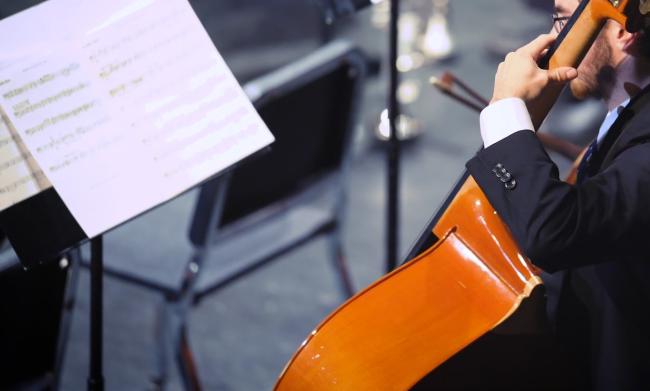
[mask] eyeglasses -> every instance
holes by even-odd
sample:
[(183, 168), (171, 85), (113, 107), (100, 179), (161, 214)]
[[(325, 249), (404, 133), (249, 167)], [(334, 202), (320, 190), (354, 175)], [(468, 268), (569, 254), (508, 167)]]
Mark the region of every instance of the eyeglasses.
[(560, 16), (557, 14), (553, 14), (553, 29), (559, 34), (564, 27), (566, 23), (566, 21), (570, 19), (570, 16)]

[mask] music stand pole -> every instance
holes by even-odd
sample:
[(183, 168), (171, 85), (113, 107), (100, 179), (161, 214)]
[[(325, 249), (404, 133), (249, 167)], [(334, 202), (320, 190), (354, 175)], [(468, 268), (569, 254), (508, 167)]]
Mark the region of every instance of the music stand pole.
[(397, 266), (399, 223), (399, 173), (400, 151), (400, 141), (397, 132), (397, 125), (399, 113), (399, 104), (397, 98), (397, 91), (399, 80), (399, 75), (397, 67), (398, 45), (398, 34), (399, 0), (390, 0), (391, 4), (391, 10), (389, 40), (389, 63), (390, 75), (388, 105), (388, 113), (390, 133), (388, 145), (388, 156), (387, 160), (388, 176), (387, 181), (388, 189), (387, 212), (387, 260), (386, 264), (387, 272), (391, 271)]
[(103, 238), (101, 235), (91, 240), (91, 255), (90, 278), (91, 292), (90, 315), (90, 366), (88, 382), (87, 386), (89, 391), (104, 391), (103, 362), (103, 283), (102, 279), (103, 275)]

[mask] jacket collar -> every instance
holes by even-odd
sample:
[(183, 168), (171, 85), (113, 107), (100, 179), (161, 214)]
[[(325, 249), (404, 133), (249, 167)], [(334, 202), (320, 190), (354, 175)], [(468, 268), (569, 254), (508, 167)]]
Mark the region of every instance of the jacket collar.
[[(620, 113), (618, 117), (609, 130), (599, 146), (598, 151), (593, 157), (594, 161), (590, 165), (594, 171), (598, 171), (603, 166), (607, 165), (620, 151), (628, 146), (635, 139), (645, 139), (650, 140), (650, 123), (643, 121), (637, 124), (642, 127), (632, 125), (640, 121), (632, 121), (633, 118), (642, 118), (650, 115), (650, 84), (631, 99), (631, 100)], [(624, 131), (629, 128), (638, 128), (634, 132)]]

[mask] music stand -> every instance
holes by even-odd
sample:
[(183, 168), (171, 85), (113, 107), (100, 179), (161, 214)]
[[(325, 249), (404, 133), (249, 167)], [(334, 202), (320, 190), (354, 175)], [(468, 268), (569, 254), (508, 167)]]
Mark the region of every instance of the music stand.
[[(55, 190), (51, 188), (0, 212), (0, 227), (5, 233), (25, 269), (30, 269), (58, 258), (66, 252), (85, 243), (88, 239)], [(103, 391), (102, 356), (102, 287), (101, 283), (102, 275), (102, 241), (101, 236), (91, 241), (91, 261), (93, 265), (91, 269), (91, 320), (90, 363), (91, 367), (88, 382), (88, 390)], [(38, 245), (34, 245), (34, 238), (38, 238)]]
[[(91, 257), (90, 262), (90, 283), (91, 293), (90, 316), (90, 364), (88, 380), (88, 389), (94, 391), (104, 391), (103, 364), (103, 290), (102, 281), (104, 269), (103, 260), (103, 233), (92, 238), (88, 237), (54, 188), (49, 188), (0, 212), (0, 227), (7, 237), (24, 268), (30, 269), (49, 262), (72, 250), (77, 250), (85, 243), (90, 242)], [(161, 202), (166, 203), (176, 198), (207, 181), (219, 181), (218, 177), (239, 163), (264, 152), (264, 148), (213, 174), (203, 181), (181, 190), (183, 192)], [(143, 210), (136, 215), (111, 227), (110, 231), (161, 205), (161, 203), (153, 205), (149, 205), (147, 210)]]
[(15, 255), (8, 245), (0, 247), (0, 290), (5, 298), (0, 304), (0, 310), (5, 318), (13, 320), (0, 325), (0, 338), (3, 344), (0, 366), (3, 370), (3, 375), (0, 379), (0, 389), (16, 387), (50, 387), (56, 391), (61, 372), (60, 368), (65, 356), (66, 341), (69, 333), (72, 314), (72, 305), (80, 263), (75, 252), (69, 253), (66, 257), (27, 273), (18, 262)]
[(366, 57), (349, 42), (334, 42), (302, 59), (246, 84), (244, 88), (277, 140), (268, 153), (241, 163), (216, 181), (208, 181), (200, 188), (190, 227), (189, 238), (193, 251), (184, 263), (175, 263), (164, 273), (152, 272), (148, 260), (125, 261), (119, 258), (107, 260), (105, 274), (160, 293), (164, 298), (157, 335), (158, 341), (158, 373), (154, 380), (159, 386), (164, 384), (169, 363), (174, 357), (186, 389), (198, 389), (198, 375), (194, 368), (185, 327), (190, 309), (203, 298), (312, 239), (327, 238), (330, 257), (338, 274), (341, 291), (347, 297), (353, 292), (347, 271), (343, 266), (341, 235), (342, 217), (344, 210), (344, 178), (366, 70)]
[[(88, 391), (104, 391), (103, 360), (103, 277), (104, 271), (103, 248), (103, 234), (91, 239), (87, 237), (55, 190), (51, 188), (0, 212), (0, 227), (6, 234), (23, 267), (28, 270), (50, 262), (71, 251), (76, 252), (85, 243), (90, 242), (90, 286), (91, 290), (90, 311), (90, 364), (88, 380)], [(269, 149), (265, 149), (247, 157), (203, 182), (220, 183), (223, 177), (232, 169), (240, 164), (265, 153)], [(38, 245), (34, 245), (34, 238), (38, 238)], [(195, 187), (202, 186), (198, 183)], [(187, 189), (183, 194), (191, 190)]]

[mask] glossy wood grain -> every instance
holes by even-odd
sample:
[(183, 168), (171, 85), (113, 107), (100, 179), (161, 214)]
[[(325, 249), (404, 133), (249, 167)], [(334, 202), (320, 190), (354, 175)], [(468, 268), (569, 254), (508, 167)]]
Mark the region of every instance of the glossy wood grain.
[[(327, 319), (310, 335), (279, 380), (275, 390), (407, 390), (430, 371), (504, 319), (538, 281), (504, 282), (503, 277), (480, 260), (477, 254), (452, 231), (423, 255), (392, 273), (350, 300)], [(512, 285), (527, 287), (522, 291), (513, 290)]]
[(377, 282), (346, 303), (319, 326), (308, 338), (291, 362), (278, 383), (276, 390), (406, 390), (434, 368), (507, 318), (541, 281), (536, 275), (532, 266), (517, 249), (506, 228), (474, 181), (470, 179), (458, 193), (434, 231), (443, 239), (423, 254)]

